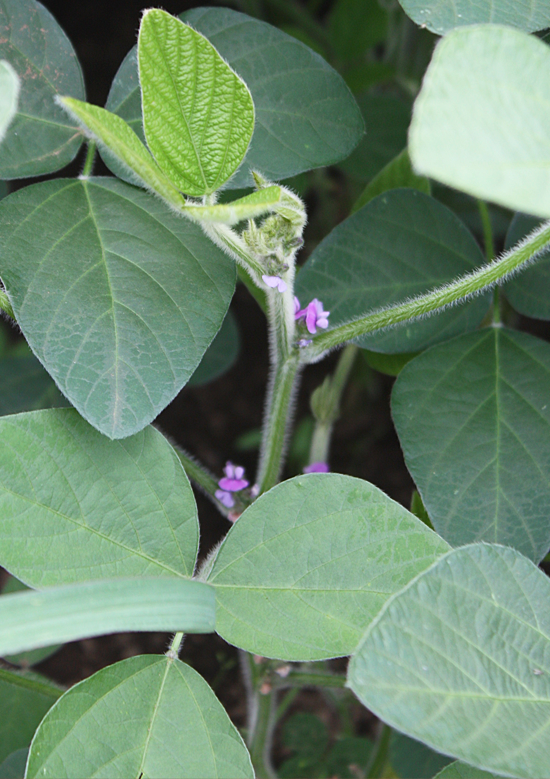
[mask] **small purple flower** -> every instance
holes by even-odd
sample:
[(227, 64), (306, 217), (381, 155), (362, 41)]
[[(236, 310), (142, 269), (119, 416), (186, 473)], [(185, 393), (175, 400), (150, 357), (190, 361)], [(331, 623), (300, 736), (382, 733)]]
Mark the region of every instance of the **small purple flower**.
[(316, 462), (311, 464), (303, 469), (303, 473), (328, 473), (330, 469), (327, 463), (322, 461)]
[(300, 309), (301, 304), (297, 296), (294, 296), (294, 312), (295, 318), (296, 320), (300, 318), (301, 317), (303, 312)]
[(297, 346), (300, 348), (304, 348), (308, 346), (312, 343), (312, 339), (301, 339), (297, 342)]
[(325, 330), (328, 326), (328, 317), (331, 312), (323, 310), (323, 304), (318, 299), (314, 298), (308, 305), (305, 310), (305, 321), (309, 333), (315, 334), (318, 327)]
[(278, 276), (265, 275), (262, 275), (262, 279), (267, 286), (271, 288), (277, 288), (280, 293), (283, 293), (287, 288), (287, 283)]
[(226, 508), (231, 508), (236, 504), (230, 492), (220, 489), (215, 492), (215, 496)]
[(233, 492), (239, 491), (249, 486), (249, 482), (243, 478), (244, 474), (244, 468), (241, 466), (235, 466), (228, 460), (224, 469), (225, 477), (219, 480), (218, 484), (222, 491)]

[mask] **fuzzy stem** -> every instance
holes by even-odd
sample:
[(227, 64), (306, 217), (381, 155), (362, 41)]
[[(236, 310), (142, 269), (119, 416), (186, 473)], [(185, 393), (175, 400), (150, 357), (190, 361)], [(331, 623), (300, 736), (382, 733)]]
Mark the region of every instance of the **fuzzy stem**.
[(254, 732), (250, 744), (250, 756), (258, 779), (270, 779), (276, 775), (270, 760), (274, 726), (275, 704), (275, 696), (273, 692), (262, 694), (257, 691), (258, 699), (258, 715)]
[(81, 176), (83, 178), (88, 178), (92, 172), (95, 159), (96, 151), (96, 143), (93, 141), (89, 141), (87, 147), (87, 151), (85, 160), (84, 165)]
[(184, 632), (177, 632), (173, 637), (169, 648), (167, 652), (166, 651), (166, 656), (172, 659), (177, 659), (183, 642), (184, 636)]
[(206, 235), (219, 247), (230, 256), (246, 270), (253, 281), (258, 287), (262, 288), (261, 277), (265, 273), (265, 269), (260, 263), (248, 250), (243, 240), (228, 226), (221, 224), (201, 222), (201, 227)]
[(222, 504), (215, 496), (215, 492), (219, 489), (218, 482), (214, 476), (203, 466), (184, 450), (178, 447), (174, 447), (179, 458), (189, 479), (193, 481), (213, 502), (221, 513), (227, 518), (233, 509), (229, 509)]
[(4, 313), (10, 317), (15, 320), (15, 315), (7, 294), (2, 290), (0, 290), (0, 310), (4, 311)]
[(314, 362), (320, 359), (326, 351), (362, 335), (387, 328), (402, 322), (422, 317), (491, 289), (496, 284), (503, 281), (521, 268), (531, 263), (550, 244), (550, 222), (546, 222), (515, 247), (494, 261), (450, 283), (408, 301), (375, 312), (324, 332), (315, 338), (312, 345), (302, 350), (301, 357), (303, 362)]

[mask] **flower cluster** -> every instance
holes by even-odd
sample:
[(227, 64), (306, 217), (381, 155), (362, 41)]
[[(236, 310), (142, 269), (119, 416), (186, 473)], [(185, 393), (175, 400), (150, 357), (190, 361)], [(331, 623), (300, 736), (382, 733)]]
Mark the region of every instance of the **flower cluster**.
[[(304, 323), (309, 333), (314, 335), (317, 331), (317, 328), (326, 329), (328, 326), (329, 311), (324, 311), (322, 302), (315, 298), (302, 310), (298, 297), (294, 297), (295, 320)], [(311, 339), (299, 339), (298, 346), (303, 347), (307, 346), (311, 343)]]
[[(244, 468), (241, 466), (237, 466), (227, 460), (224, 470), (225, 476), (221, 478), (218, 482), (219, 489), (215, 491), (215, 497), (227, 508), (234, 508), (235, 502), (232, 493), (241, 491), (249, 486), (249, 481), (244, 478)], [(251, 493), (255, 489), (253, 487)]]
[(329, 466), (326, 462), (321, 461), (315, 462), (303, 468), (303, 473), (327, 473), (330, 471)]

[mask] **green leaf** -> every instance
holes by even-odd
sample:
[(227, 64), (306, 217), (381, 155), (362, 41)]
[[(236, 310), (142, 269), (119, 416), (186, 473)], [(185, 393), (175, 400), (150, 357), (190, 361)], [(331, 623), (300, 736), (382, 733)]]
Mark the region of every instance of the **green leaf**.
[(0, 657), (49, 645), (56, 641), (63, 643), (93, 636), (124, 632), (149, 631), (183, 631), (191, 633), (212, 633), (215, 625), (215, 594), (211, 586), (189, 579), (139, 577), (88, 582), (47, 588), (40, 591), (17, 593), (0, 597)]
[(478, 544), (451, 551), (389, 600), (367, 630), (349, 667), (348, 684), (366, 707), (394, 727), (440, 751), (478, 767), (516, 777), (534, 777), (547, 775), (550, 746), (550, 579), (517, 551), (496, 545)]
[(19, 76), (21, 87), (17, 112), (0, 147), (0, 178), (11, 179), (43, 175), (65, 167), (78, 153), (83, 137), (79, 129), (54, 102), (55, 94), (67, 94), (81, 99), (85, 98), (83, 78), (77, 58), (70, 42), (49, 11), (34, 0), (3, 0), (0, 4), (0, 58), (8, 61)]
[(254, 128), (254, 106), (250, 92), (245, 83), (222, 58), (206, 37), (161, 9), (150, 9), (143, 14), (138, 41), (139, 76), (142, 94), (144, 130), (148, 145), (160, 167), (181, 191), (191, 196), (201, 196), (218, 190), (232, 175), (242, 162), (248, 148)]
[(390, 95), (375, 95), (367, 93), (358, 98), (358, 102), (366, 127), (366, 135), (351, 155), (344, 162), (339, 165), (348, 175), (357, 180), (367, 182), (397, 156), (407, 145), (407, 130), (409, 125), (411, 113), (410, 105), (402, 100)]
[(0, 60), (0, 142), (2, 141), (11, 122), (17, 111), (17, 107), (20, 87), (20, 80), (13, 68), (7, 61)]
[(457, 761), (455, 761), (448, 765), (435, 776), (434, 779), (502, 779), (495, 774)]
[(286, 481), (266, 493), (247, 509), (231, 529), (220, 549), (209, 578), (216, 588), (217, 606), (216, 630), (227, 641), (254, 653), (286, 660), (316, 660), (349, 654), (357, 644), (364, 629), (388, 597), (445, 551), (449, 547), (416, 518), (367, 481), (336, 474), (309, 474)]
[[(4, 659), (11, 664), (20, 666), (24, 669), (39, 663), (59, 650), (62, 644), (55, 644), (48, 647), (43, 647), (28, 651), (6, 656)], [(7, 581), (2, 590), (2, 595), (29, 590), (29, 588), (13, 576), (10, 576)]]
[(112, 179), (100, 178), (84, 180), (55, 180), (27, 187), (0, 201), (0, 229), (4, 243), (0, 274), (7, 288), (19, 323), (32, 349), (67, 398), (92, 425), (111, 438), (123, 438), (143, 428), (174, 398), (195, 370), (222, 323), (234, 290), (235, 276), (234, 264), (193, 224), (172, 212), (165, 204), (145, 192)]
[[(364, 131), (364, 124), (354, 99), (341, 76), (318, 55), (301, 42), (270, 25), (230, 9), (220, 8), (198, 8), (182, 14), (182, 19), (208, 38), (225, 60), (247, 84), (254, 102), (256, 117), (253, 138), (242, 166), (227, 184), (230, 189), (254, 186), (250, 170), (259, 170), (271, 181), (287, 178), (306, 170), (334, 163), (348, 156), (359, 141)], [(114, 80), (106, 107), (122, 116), (143, 139), (141, 108), (135, 48), (127, 55)], [(124, 172), (109, 162), (111, 169), (118, 175)], [(405, 139), (397, 151), (407, 143)]]
[(67, 406), (68, 402), (57, 389), (53, 381), (33, 355), (27, 356), (10, 356), (2, 358), (0, 362), (0, 416), (38, 409)]
[(472, 195), (518, 210), (544, 217), (550, 217), (550, 158), (548, 154), (547, 128), (550, 123), (550, 82), (546, 76), (550, 67), (550, 49), (540, 39), (510, 28), (492, 25), (478, 25), (454, 30), (437, 45), (415, 105), (409, 136), (409, 152), (416, 171)]
[(433, 32), (442, 35), (455, 27), (484, 23), (501, 24), (531, 32), (544, 29), (550, 26), (550, 3), (546, 0), (399, 0), (406, 13), (418, 24), (426, 27)]
[(24, 779), (27, 759), (29, 750), (27, 748), (23, 748), (11, 753), (0, 765), (0, 779)]
[(389, 747), (389, 758), (392, 768), (398, 776), (404, 779), (426, 779), (426, 777), (432, 777), (449, 763), (451, 759), (439, 753), (435, 752), (425, 745), (401, 733), (392, 731)]
[(180, 661), (156, 655), (129, 658), (101, 670), (69, 690), (44, 719), (32, 743), (26, 777), (57, 777), (107, 776), (111, 779), (126, 779), (130, 777), (224, 777), (228, 779), (255, 776), (248, 752), (241, 737), (207, 683), (191, 668)]
[(122, 118), (102, 108), (64, 96), (57, 101), (86, 133), (112, 152), (126, 168), (126, 180), (150, 189), (165, 199), (171, 206), (182, 209), (186, 201), (166, 175), (160, 169), (147, 149), (133, 130)]
[[(368, 312), (406, 299), (448, 282), (482, 264), (484, 258), (478, 245), (471, 234), (453, 213), (434, 199), (414, 189), (397, 189), (385, 193), (369, 203), (334, 229), (316, 248), (298, 275), (295, 292), (302, 302), (317, 297), (330, 312), (330, 326), (341, 324)], [(485, 294), (464, 305), (451, 308), (421, 321), (401, 325), (383, 332), (357, 338), (357, 344), (372, 351), (388, 353), (414, 352), (478, 326), (488, 310), (489, 297)]]
[(417, 352), (387, 355), (364, 349), (362, 354), (367, 364), (372, 368), (387, 375), (396, 376), (400, 373), (404, 366), (418, 354)]
[(429, 180), (422, 176), (417, 176), (412, 169), (407, 149), (404, 149), (373, 178), (353, 206), (351, 213), (355, 212), (379, 195), (396, 188), (413, 188), (431, 196), (431, 186)]
[[(547, 250), (539, 255), (535, 263), (527, 268), (504, 285), (502, 289), (511, 305), (521, 314), (539, 319), (550, 320), (550, 251)], [(506, 249), (511, 248), (533, 230), (540, 226), (541, 222), (538, 218), (517, 213), (514, 217), (510, 225), (506, 238)]]
[(403, 369), (394, 386), (392, 401), (392, 413), (407, 465), (415, 481), (436, 531), (454, 546), (484, 540), (510, 545), (536, 561), (542, 559), (550, 547), (550, 462), (548, 456), (548, 438), (550, 434), (550, 345), (528, 334), (496, 327), (460, 337), (420, 355)]
[(159, 432), (150, 427), (123, 441), (111, 442), (85, 423), (73, 409), (59, 409), (2, 417), (0, 424), (0, 564), (29, 586), (36, 587), (93, 579), (135, 576), (157, 576), (180, 577), (193, 575), (198, 541), (198, 526), (196, 508), (192, 491), (177, 454)]
[(282, 190), (277, 186), (270, 186), (228, 203), (203, 206), (199, 205), (187, 205), (184, 210), (187, 217), (195, 221), (201, 222), (234, 225), (242, 221), (263, 215), (275, 210), (277, 205), (281, 202)]
[[(16, 672), (0, 667), (0, 694), (3, 715), (0, 721), (0, 763), (14, 751), (29, 745), (38, 725), (48, 710), (62, 694), (62, 690), (35, 674)], [(28, 630), (32, 631), (31, 625)]]
[(337, 56), (342, 60), (349, 60), (360, 59), (367, 48), (385, 43), (387, 34), (388, 20), (388, 12), (375, 0), (336, 0), (331, 9), (328, 19), (328, 32), (331, 45)]
[(229, 311), (218, 333), (189, 382), (187, 386), (199, 386), (214, 380), (231, 368), (238, 355), (240, 344), (239, 332), (233, 314)]
[(364, 767), (368, 764), (372, 754), (374, 743), (367, 738), (353, 737), (348, 737), (337, 740), (325, 761), (326, 769), (329, 777), (339, 777), (339, 779), (356, 779), (358, 771), (357, 767)]

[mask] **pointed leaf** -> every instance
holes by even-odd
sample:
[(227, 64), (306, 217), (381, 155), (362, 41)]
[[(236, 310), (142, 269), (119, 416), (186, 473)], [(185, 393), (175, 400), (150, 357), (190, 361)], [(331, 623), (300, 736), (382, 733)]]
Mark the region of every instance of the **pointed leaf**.
[(431, 196), (431, 186), (429, 180), (425, 177), (416, 175), (413, 171), (407, 149), (404, 149), (373, 178), (353, 206), (351, 213), (355, 212), (379, 195), (396, 188), (413, 188)]
[(550, 3), (546, 0), (400, 0), (401, 5), (407, 14), (417, 23), (440, 35), (445, 33), (455, 27), (482, 23), (503, 24), (530, 32), (544, 29), (550, 26)]
[(28, 746), (38, 725), (48, 710), (61, 695), (63, 691), (36, 674), (16, 672), (0, 667), (0, 697), (3, 715), (0, 721), (0, 763), (14, 751)]
[(0, 427), (0, 564), (25, 583), (34, 587), (93, 579), (143, 575), (178, 577), (193, 575), (198, 541), (198, 523), (193, 493), (177, 455), (165, 438), (151, 427), (123, 441), (113, 442), (96, 432), (74, 410), (59, 409), (2, 417)]
[[(510, 303), (518, 312), (527, 316), (546, 320), (550, 320), (550, 251), (547, 250), (539, 255), (536, 262), (514, 277), (501, 288)], [(541, 225), (541, 219), (518, 213), (514, 217), (510, 225), (506, 238), (506, 248), (511, 248), (532, 231)]]
[(547, 775), (550, 741), (550, 579), (517, 551), (496, 545), (478, 544), (451, 551), (389, 600), (368, 628), (349, 667), (347, 682), (361, 701), (389, 724), (443, 752), (481, 768), (514, 777), (534, 777)]
[[(482, 264), (483, 256), (478, 245), (469, 231), (451, 211), (434, 199), (414, 189), (397, 189), (385, 193), (372, 201), (339, 225), (316, 248), (298, 275), (295, 292), (302, 302), (317, 297), (330, 312), (330, 326), (341, 324), (368, 312), (406, 299), (448, 282)], [(488, 310), (490, 298), (486, 295), (418, 322), (404, 324), (383, 332), (357, 338), (357, 344), (373, 351), (389, 353), (413, 352), (478, 326)]]
[(459, 337), (414, 359), (401, 372), (393, 389), (392, 413), (407, 465), (416, 483), (435, 529), (454, 546), (481, 540), (511, 545), (535, 561), (542, 559), (550, 547), (550, 462), (548, 444), (550, 433), (550, 345), (530, 335), (501, 328), (488, 328), (479, 332)]
[[(259, 170), (271, 181), (289, 177), (309, 169), (334, 163), (348, 156), (364, 133), (364, 125), (354, 98), (340, 75), (324, 60), (301, 42), (270, 25), (227, 8), (198, 8), (182, 14), (182, 19), (208, 38), (228, 64), (243, 78), (253, 97), (256, 115), (254, 132), (250, 146), (242, 166), (227, 184), (230, 189), (253, 186), (250, 169)], [(141, 109), (135, 49), (125, 59), (114, 80), (106, 107), (122, 116), (143, 139)], [(118, 175), (124, 172), (109, 161), (110, 167)], [(396, 152), (407, 143), (405, 136)]]
[(160, 167), (181, 191), (191, 196), (201, 196), (216, 191), (229, 179), (242, 162), (248, 148), (254, 128), (254, 106), (251, 95), (245, 83), (220, 56), (207, 38), (161, 9), (150, 9), (143, 16), (138, 39), (139, 76), (143, 103), (143, 123), (148, 145)]
[(223, 320), (235, 287), (235, 265), (194, 225), (171, 211), (166, 205), (145, 192), (109, 178), (85, 180), (58, 180), (37, 184), (14, 193), (0, 202), (0, 232), (3, 242), (0, 275), (7, 288), (19, 324), (33, 350), (67, 398), (92, 425), (111, 438), (123, 438), (143, 428), (174, 398), (195, 370)]
[(40, 3), (33, 0), (3, 0), (0, 4), (0, 58), (8, 61), (19, 76), (21, 83), (18, 110), (0, 147), (0, 178), (9, 179), (42, 175), (64, 168), (76, 155), (83, 140), (81, 132), (54, 101), (54, 96), (59, 93), (71, 95), (81, 99), (85, 98), (83, 78), (77, 58), (70, 42), (49, 11)]
[(455, 30), (438, 43), (415, 104), (409, 136), (409, 152), (416, 171), (469, 194), (518, 210), (544, 217), (550, 217), (550, 159), (548, 152), (547, 129), (550, 123), (550, 49), (543, 41), (514, 29), (492, 25), (479, 25)]
[(26, 411), (67, 406), (68, 402), (61, 394), (50, 377), (35, 357), (30, 354), (27, 356), (10, 356), (0, 359), (0, 416)]
[(0, 656), (50, 645), (55, 641), (66, 642), (93, 636), (124, 632), (149, 631), (183, 631), (191, 633), (213, 633), (215, 622), (215, 599), (213, 589), (208, 585), (188, 579), (163, 579), (142, 577), (138, 578), (98, 581), (47, 588), (38, 592), (17, 593), (0, 597)]
[(217, 607), (216, 630), (226, 640), (250, 652), (286, 660), (315, 660), (349, 654), (357, 644), (363, 630), (389, 596), (445, 551), (448, 546), (421, 522), (371, 484), (356, 478), (334, 474), (311, 474), (286, 481), (262, 496), (245, 511), (230, 531), (220, 549), (208, 580), (216, 587)]
[(133, 657), (107, 667), (70, 689), (44, 719), (32, 743), (26, 777), (65, 777), (100, 776), (121, 779), (129, 777), (223, 777), (230, 779), (255, 776), (248, 753), (241, 737), (207, 683), (191, 668), (180, 661), (157, 655)]
[(10, 64), (4, 60), (0, 60), (0, 142), (2, 141), (11, 122), (17, 111), (17, 106), (20, 88), (20, 81), (16, 73)]
[(232, 367), (238, 355), (240, 344), (239, 332), (233, 314), (229, 310), (220, 330), (213, 341), (195, 372), (189, 381), (188, 386), (198, 386), (212, 381), (223, 374)]

